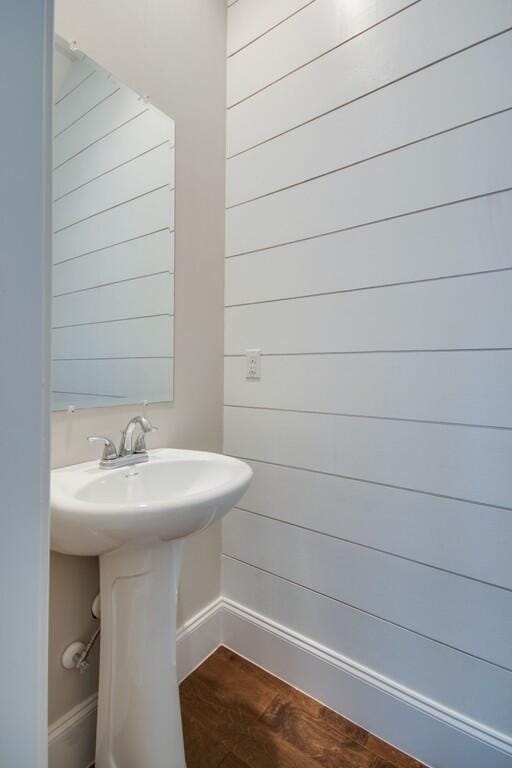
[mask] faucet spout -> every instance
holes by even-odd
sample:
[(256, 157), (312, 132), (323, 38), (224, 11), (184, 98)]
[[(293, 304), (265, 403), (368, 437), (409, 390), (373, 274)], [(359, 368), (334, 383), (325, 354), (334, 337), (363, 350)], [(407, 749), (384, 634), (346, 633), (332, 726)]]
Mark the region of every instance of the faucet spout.
[[(146, 453), (145, 438), (145, 434), (153, 431), (156, 429), (146, 417), (142, 416), (135, 416), (128, 424), (122, 434), (118, 455), (121, 457), (132, 455), (135, 453)], [(142, 431), (134, 442), (133, 438), (135, 431), (139, 425)]]

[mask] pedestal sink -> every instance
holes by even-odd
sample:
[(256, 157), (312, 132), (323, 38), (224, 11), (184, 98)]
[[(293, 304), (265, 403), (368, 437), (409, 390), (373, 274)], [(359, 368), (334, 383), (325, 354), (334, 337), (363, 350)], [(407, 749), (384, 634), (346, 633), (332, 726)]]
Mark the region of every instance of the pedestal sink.
[(51, 486), (51, 548), (67, 555), (100, 555), (101, 621), (102, 629), (96, 759), (96, 768), (185, 768), (185, 764), (176, 672), (176, 601), (184, 538), (206, 527), (224, 515), (241, 497), (250, 483), (252, 471), (244, 462), (222, 455), (192, 451), (164, 449), (151, 451), (147, 462), (114, 469), (100, 469), (96, 461), (53, 470)]

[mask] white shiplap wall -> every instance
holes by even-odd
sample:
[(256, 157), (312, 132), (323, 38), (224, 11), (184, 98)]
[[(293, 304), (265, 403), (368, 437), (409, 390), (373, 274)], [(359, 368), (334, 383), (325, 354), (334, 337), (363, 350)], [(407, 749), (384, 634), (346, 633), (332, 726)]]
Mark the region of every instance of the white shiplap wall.
[(69, 66), (58, 93), (55, 106), (53, 242), (53, 408), (71, 405), (86, 407), (172, 399), (173, 362), (174, 230), (174, 122), (147, 104), (137, 94), (79, 55)]
[[(223, 591), (232, 612), (225, 640), (241, 652), (429, 764), (443, 768), (512, 766), (512, 301), (512, 79), (512, 4), (507, 0), (362, 0), (237, 0), (228, 6), (228, 95), (225, 413), (225, 451), (249, 460), (256, 474), (249, 492), (224, 523)], [(262, 349), (262, 380), (245, 380), (245, 349)]]

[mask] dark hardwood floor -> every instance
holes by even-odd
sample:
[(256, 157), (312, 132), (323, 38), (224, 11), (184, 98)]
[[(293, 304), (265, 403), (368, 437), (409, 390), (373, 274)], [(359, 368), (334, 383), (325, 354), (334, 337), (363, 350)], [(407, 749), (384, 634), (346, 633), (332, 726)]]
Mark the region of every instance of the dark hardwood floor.
[(180, 691), (187, 763), (187, 768), (424, 768), (420, 763), (402, 753), (225, 648), (221, 647), (181, 684)]

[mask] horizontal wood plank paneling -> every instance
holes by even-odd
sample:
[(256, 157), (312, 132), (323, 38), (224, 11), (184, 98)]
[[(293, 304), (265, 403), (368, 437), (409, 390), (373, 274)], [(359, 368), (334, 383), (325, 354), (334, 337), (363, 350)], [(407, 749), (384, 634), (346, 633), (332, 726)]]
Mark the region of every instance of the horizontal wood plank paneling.
[(174, 235), (168, 228), (90, 254), (55, 264), (53, 270), (53, 292), (57, 294), (89, 288), (107, 283), (139, 277), (164, 271), (174, 272)]
[(488, 347), (512, 347), (512, 304), (509, 299), (512, 288), (512, 271), (505, 271), (429, 282), (352, 292), (233, 307), (226, 309), (226, 354), (241, 354), (248, 348), (260, 348), (266, 353), (286, 353), (445, 349), (476, 349)]
[(56, 100), (56, 104), (59, 104), (69, 97), (69, 96), (87, 77), (92, 76), (95, 71), (90, 61), (79, 57), (74, 60), (73, 66), (68, 67), (64, 80), (58, 93), (55, 94)]
[[(438, 60), (512, 26), (512, 8), (508, 0), (494, 0), (491, 14), (484, 0), (430, 0), (417, 4), (364, 34), (229, 110), (227, 128), (227, 151), (230, 156), (271, 138), (302, 123), (409, 74)], [(308, 30), (304, 28), (303, 35), (307, 37)]]
[(225, 450), (230, 454), (360, 479), (512, 508), (512, 477), (509, 460), (512, 449), (512, 431), (507, 430), (371, 419), (298, 412), (289, 412), (233, 407), (226, 407), (225, 412)]
[[(55, 177), (53, 215), (53, 407), (87, 407), (172, 399), (174, 282), (174, 122), (144, 102), (139, 95), (113, 79), (107, 72), (97, 69), (56, 104)], [(79, 59), (70, 64), (67, 79), (72, 78)]]
[(55, 139), (54, 146), (54, 166), (58, 167), (72, 158), (94, 142), (101, 139), (113, 130), (146, 110), (146, 106), (138, 95), (126, 88), (122, 88), (100, 103), (73, 126)]
[(115, 396), (110, 397), (105, 395), (89, 394), (79, 393), (74, 390), (68, 391), (63, 391), (56, 389), (52, 389), (52, 410), (67, 410), (69, 407), (82, 409), (129, 404), (129, 400), (123, 396)]
[(52, 334), (53, 356), (54, 360), (73, 359), (122, 358), (168, 357), (173, 355), (173, 318), (169, 316), (154, 316), (156, 317), (138, 318), (55, 329)]
[(106, 173), (55, 202), (53, 207), (54, 223), (54, 230), (58, 231), (103, 211), (158, 188), (169, 185), (174, 176), (174, 149), (170, 149), (169, 143), (165, 143)]
[(60, 232), (55, 235), (53, 253), (55, 263), (103, 248), (109, 247), (121, 242), (168, 227), (174, 228), (174, 192), (166, 186), (101, 213)]
[(413, 560), (512, 590), (512, 565), (509, 554), (509, 544), (512, 533), (512, 514), (507, 510), (379, 485), (257, 461), (251, 461), (254, 477), (251, 486), (238, 506), (249, 511)]
[[(512, 7), (507, 0), (436, 0), (344, 3), (320, 0), (290, 10), (266, 25), (261, 21), (271, 4), (257, 0), (238, 0), (228, 12), (228, 59), (225, 368), (225, 452), (248, 459), (255, 473), (250, 489), (224, 523), (224, 594), (235, 603), (226, 616), (226, 631), (237, 650), (400, 745), (407, 731), (407, 749), (428, 764), (457, 768), (465, 761), (494, 768), (509, 756), (491, 749), (482, 760), (474, 755), (485, 744), (509, 743), (512, 572), (508, 550), (512, 521), (512, 338), (510, 242), (512, 238), (512, 90), (510, 86)], [(351, 674), (335, 677), (335, 663), (313, 664), (308, 641), (327, 656), (340, 654), (351, 669), (366, 669), (450, 715), (456, 742), (432, 734), (431, 711), (413, 707), (395, 711), (393, 693), (380, 703), (354, 686)], [(261, 379), (246, 380), (247, 349), (262, 351)]]
[(102, 71), (97, 71), (91, 76), (84, 80), (63, 100), (56, 103), (54, 113), (54, 136), (67, 129), (104, 99), (111, 95), (120, 88), (119, 83)]
[[(344, 656), (436, 701), (507, 732), (508, 727), (508, 713), (512, 705), (511, 677), (509, 673), (382, 620), (227, 557), (223, 557), (223, 591), (225, 596), (329, 648), (337, 648)], [(482, 691), (493, 691), (493, 697), (482, 697)], [(430, 673), (433, 668), (438, 673), (434, 676)], [(418, 656), (422, 657), (422, 663), (418, 665)]]
[(54, 171), (54, 198), (58, 198), (83, 185), (100, 175), (167, 141), (173, 146), (174, 140), (173, 123), (156, 110), (148, 108), (126, 123), (92, 144)]
[(512, 430), (512, 351), (483, 351), (479, 352), (381, 353), (346, 355), (302, 355), (262, 356), (262, 379), (256, 383), (245, 378), (245, 357), (227, 357), (225, 361), (225, 403), (235, 405), (342, 414), (360, 415), (393, 419), (408, 419), (506, 427)]
[[(359, 225), (425, 208), (495, 191), (509, 187), (512, 174), (512, 156), (508, 150), (512, 124), (512, 111), (483, 120), (382, 156), (227, 211), (227, 255), (245, 252)], [(439, 185), (439, 175), (443, 172), (443, 184)]]
[(338, 0), (317, 0), (290, 18), (237, 53), (235, 57), (228, 59), (227, 72), (227, 101), (228, 107), (244, 99), (273, 82), (287, 75), (298, 67), (304, 66), (304, 62), (311, 61), (411, 4), (411, 0), (382, 0), (365, 3), (347, 4), (341, 8)]
[[(172, 374), (173, 358), (157, 358), (94, 360), (71, 360), (54, 362), (53, 373), (53, 389), (68, 392), (101, 392), (103, 397), (111, 396), (114, 404), (115, 399), (123, 398), (129, 402), (136, 402), (142, 391), (149, 402), (156, 402), (172, 399)], [(67, 401), (77, 406), (80, 405), (67, 395)], [(91, 408), (94, 403), (90, 400), (84, 400)]]
[(512, 192), (504, 192), (400, 218), (239, 256), (226, 260), (226, 305), (231, 305), (341, 291), (512, 267), (512, 257), (509, 246), (512, 239)]
[(74, 325), (143, 316), (173, 314), (174, 308), (173, 304), (174, 284), (173, 276), (166, 272), (154, 275), (150, 275), (98, 287), (77, 291), (54, 297), (52, 315), (53, 327), (62, 327), (70, 324)]
[(228, 43), (227, 48), (228, 56), (265, 33), (276, 25), (281, 23), (295, 13), (309, 4), (313, 0), (260, 0), (256, 3), (235, 0), (228, 2), (228, 14), (227, 18), (228, 28)]
[(512, 106), (512, 86), (506, 78), (495, 78), (496, 70), (512, 71), (512, 32), (508, 32), (407, 78), (351, 104), (231, 159), (227, 162), (227, 206), (232, 205), (314, 177), (424, 138), (436, 133)]
[(239, 510), (233, 510), (224, 523), (224, 550), (226, 554), (372, 614), (483, 659), (510, 668), (512, 664), (512, 651), (508, 642), (512, 621), (512, 593), (419, 565), (397, 558), (264, 518)]

